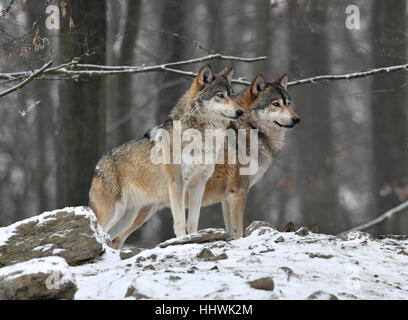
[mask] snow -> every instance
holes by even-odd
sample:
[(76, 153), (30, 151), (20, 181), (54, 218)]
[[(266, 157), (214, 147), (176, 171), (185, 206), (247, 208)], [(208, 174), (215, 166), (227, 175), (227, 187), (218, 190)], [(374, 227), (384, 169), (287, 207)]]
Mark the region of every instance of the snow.
[[(127, 260), (120, 260), (118, 251), (108, 248), (104, 256), (95, 263), (71, 268), (79, 289), (74, 299), (124, 299), (128, 288), (132, 285), (138, 293), (151, 299), (306, 299), (312, 294), (319, 299), (324, 299), (334, 295), (340, 299), (408, 299), (408, 241), (390, 239), (374, 240), (364, 233), (354, 232), (342, 238), (328, 235), (310, 233), (306, 236), (299, 236), (294, 233), (282, 233), (270, 228), (261, 228), (248, 237), (229, 242), (219, 241), (201, 244), (184, 244), (146, 250)], [(247, 282), (263, 277), (272, 277), (275, 283), (274, 291), (252, 289)], [(202, 261), (195, 257), (204, 248), (210, 249), (215, 256), (225, 253), (229, 258), (216, 261)], [(280, 237), (284, 237), (284, 242), (274, 242)], [(193, 267), (197, 268), (194, 273), (187, 272)]]
[[(105, 244), (106, 236), (97, 224), (95, 215), (86, 206), (52, 211), (0, 229), (0, 245), (7, 242), (19, 225), (28, 221), (43, 223), (49, 219), (54, 219), (58, 211), (73, 211), (77, 214), (85, 215), (91, 219), (91, 225), (104, 245), (105, 253), (94, 262), (74, 267), (68, 266), (64, 259), (59, 257), (51, 257), (31, 260), (6, 267), (0, 268), (0, 277), (59, 270), (63, 274), (65, 279), (74, 279), (78, 288), (74, 299), (133, 299), (137, 298), (161, 299), (307, 299), (311, 296), (316, 299), (328, 299), (334, 296), (340, 299), (408, 299), (408, 241), (394, 238), (372, 239), (368, 233), (352, 232), (342, 236), (338, 236), (310, 233), (304, 236), (291, 232), (283, 233), (268, 227), (262, 227), (247, 237), (231, 241), (217, 241), (198, 243), (176, 244), (181, 240), (194, 240), (197, 236), (191, 235), (181, 239), (171, 239), (152, 249), (145, 249), (132, 258), (121, 260), (119, 255), (121, 251), (112, 249)], [(273, 291), (250, 288), (249, 282), (264, 277), (271, 277), (275, 285)], [(226, 259), (201, 260), (196, 256), (205, 248), (210, 250), (215, 257), (225, 253)], [(51, 246), (38, 246), (35, 250), (52, 250)], [(130, 287), (134, 288), (133, 296), (124, 298)], [(57, 254), (59, 249), (54, 249), (52, 254)]]

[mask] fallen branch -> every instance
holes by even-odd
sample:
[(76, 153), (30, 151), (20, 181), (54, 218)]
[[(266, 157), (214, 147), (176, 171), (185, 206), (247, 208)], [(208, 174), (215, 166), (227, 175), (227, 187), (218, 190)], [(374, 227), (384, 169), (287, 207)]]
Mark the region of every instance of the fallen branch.
[(159, 244), (158, 247), (163, 248), (173, 245), (187, 244), (196, 243), (200, 243), (212, 241), (222, 240), (226, 240), (227, 236), (224, 229), (220, 229), (208, 228), (209, 229), (204, 229), (192, 234), (187, 235), (177, 238), (173, 238)]
[(340, 235), (348, 233), (354, 231), (361, 231), (369, 229), (374, 226), (386, 220), (399, 213), (401, 213), (405, 211), (408, 211), (408, 201), (406, 201), (394, 208), (389, 210), (377, 218), (366, 223), (355, 227), (349, 230), (340, 233)]
[(19, 89), (23, 87), (31, 81), (38, 75), (45, 71), (53, 62), (53, 59), (45, 64), (39, 69), (30, 73), (32, 74), (28, 76), (25, 80), (18, 84), (0, 93), (0, 97), (4, 96)]

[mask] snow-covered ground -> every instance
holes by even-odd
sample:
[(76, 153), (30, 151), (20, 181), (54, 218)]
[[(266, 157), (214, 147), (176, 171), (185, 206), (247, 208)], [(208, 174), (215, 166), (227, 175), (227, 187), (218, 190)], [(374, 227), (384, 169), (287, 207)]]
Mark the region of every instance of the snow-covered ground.
[[(69, 267), (78, 287), (75, 299), (133, 299), (137, 298), (160, 299), (306, 299), (310, 298), (367, 299), (408, 299), (408, 240), (385, 239), (373, 240), (366, 234), (357, 232), (341, 237), (310, 233), (304, 237), (293, 233), (281, 233), (271, 228), (264, 227), (257, 230), (248, 237), (228, 242), (224, 241), (217, 241), (200, 244), (185, 244), (145, 250), (132, 258), (121, 260), (118, 252), (107, 247), (105, 254), (96, 262), (75, 267)], [(273, 291), (251, 288), (248, 282), (264, 277), (271, 277), (275, 283)], [(209, 249), (219, 260), (206, 261), (196, 257), (205, 248)], [(126, 292), (132, 296), (125, 298)]]

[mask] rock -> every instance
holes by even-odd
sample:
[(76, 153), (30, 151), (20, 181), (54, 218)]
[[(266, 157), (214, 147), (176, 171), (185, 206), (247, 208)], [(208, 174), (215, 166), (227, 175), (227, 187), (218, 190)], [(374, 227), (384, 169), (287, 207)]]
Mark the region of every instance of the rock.
[(216, 256), (211, 259), (211, 261), (215, 261), (228, 259), (228, 256), (224, 253), (221, 254)]
[(335, 295), (328, 293), (327, 293), (323, 291), (317, 291), (310, 295), (309, 295), (307, 299), (310, 300), (338, 300), (338, 299)]
[(136, 288), (132, 285), (133, 286), (128, 287), (127, 291), (125, 295), (125, 297), (133, 297), (137, 299), (148, 299), (150, 298), (145, 295), (141, 294), (138, 292), (137, 292)]
[(340, 240), (345, 241), (358, 240), (356, 239), (364, 241), (371, 240), (373, 239), (371, 234), (366, 232), (358, 231), (351, 231), (349, 232), (340, 234), (339, 236)]
[(297, 235), (301, 236), (305, 236), (309, 234), (309, 229), (305, 227), (302, 227), (298, 229), (295, 233)]
[(172, 276), (169, 276), (168, 280), (172, 282), (176, 282), (176, 281), (181, 280), (181, 277), (177, 276), (176, 276), (170, 275)]
[(156, 270), (156, 268), (151, 264), (147, 265), (143, 268), (143, 271), (150, 270)]
[(73, 299), (77, 289), (76, 284), (69, 269), (67, 262), (62, 257), (47, 257), (45, 258), (34, 259), (9, 266), (0, 269), (0, 300), (24, 300), (33, 299), (37, 300), (41, 299)]
[(214, 258), (214, 255), (210, 249), (204, 248), (196, 255), (196, 258), (201, 260), (210, 261), (210, 259)]
[(315, 258), (330, 259), (334, 257), (333, 255), (329, 254), (313, 253), (306, 252), (307, 255), (311, 258)]
[(223, 229), (207, 228), (209, 229), (204, 229), (192, 234), (187, 235), (177, 238), (170, 239), (158, 245), (161, 249), (171, 245), (176, 245), (192, 243), (201, 243), (210, 241), (221, 240), (227, 240), (227, 235)]
[(120, 256), (121, 260), (129, 259), (130, 258), (138, 254), (144, 250), (145, 249), (139, 248), (125, 248), (127, 249), (122, 249), (120, 252)]
[(59, 256), (65, 258), (69, 265), (77, 265), (82, 264), (101, 255), (104, 251), (103, 244), (110, 239), (97, 224), (97, 220), (95, 215), (88, 207), (77, 207), (73, 208), (66, 208), (45, 213), (16, 223), (4, 228), (0, 228), (0, 267), (36, 258), (52, 256)]
[(272, 228), (271, 224), (269, 222), (259, 221), (254, 221), (245, 229), (244, 234), (245, 238), (246, 237), (250, 235), (256, 230), (260, 229), (262, 227), (267, 227)]
[(198, 270), (198, 268), (194, 266), (191, 267), (191, 268), (187, 270), (187, 273), (195, 273), (196, 270)]
[(281, 236), (278, 237), (278, 238), (273, 241), (276, 243), (280, 243), (285, 241), (285, 239)]
[(290, 280), (293, 275), (294, 277), (300, 279), (300, 277), (296, 274), (295, 274), (291, 268), (284, 266), (285, 267), (280, 267), (280, 269), (284, 271), (286, 273), (287, 277), (287, 281), (291, 281)]
[(265, 277), (263, 278), (262, 278), (252, 281), (249, 282), (250, 287), (255, 289), (273, 291), (274, 289), (274, 282), (272, 278), (270, 277)]
[(381, 240), (386, 239), (403, 240), (408, 240), (408, 235), (380, 235), (378, 238)]

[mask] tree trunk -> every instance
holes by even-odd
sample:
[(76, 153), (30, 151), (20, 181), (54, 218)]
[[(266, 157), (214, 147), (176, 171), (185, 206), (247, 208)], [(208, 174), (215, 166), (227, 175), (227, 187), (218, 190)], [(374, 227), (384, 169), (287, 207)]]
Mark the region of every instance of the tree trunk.
[[(161, 19), (161, 26), (160, 28), (162, 33), (161, 40), (161, 56), (164, 62), (172, 62), (181, 60), (188, 56), (187, 49), (183, 40), (181, 40), (179, 36), (185, 36), (187, 29), (185, 25), (187, 14), (187, 0), (181, 0), (177, 1), (173, 0), (167, 0), (164, 3)], [(187, 85), (180, 85), (180, 77), (169, 73), (160, 74), (159, 93), (159, 104), (156, 116), (158, 123), (160, 123), (167, 119), (170, 112), (178, 100), (187, 88)]]
[[(58, 207), (84, 205), (88, 205), (88, 194), (95, 165), (105, 147), (105, 79), (99, 77), (77, 80), (65, 80), (61, 82), (60, 89), (59, 124), (57, 140), (58, 155), (57, 184), (57, 203)], [(82, 63), (105, 64), (106, 6), (105, 1), (90, 0), (84, 1), (74, 0), (69, 2), (72, 8), (72, 19), (75, 26), (71, 31), (68, 25), (69, 18), (62, 20), (61, 41), (61, 52), (66, 61), (79, 56)]]
[[(188, 56), (187, 49), (183, 40), (180, 39), (179, 36), (185, 36), (187, 30), (185, 25), (187, 16), (187, 7), (188, 1), (184, 0), (179, 1), (171, 0), (165, 1), (161, 17), (160, 31), (162, 32), (160, 47), (161, 55), (163, 62), (181, 60)], [(177, 76), (167, 73), (159, 74), (159, 87), (158, 107), (156, 115), (157, 123), (161, 123), (167, 119), (170, 112), (184, 92), (187, 88), (189, 82), (185, 82)], [(160, 242), (174, 236), (172, 216), (169, 209), (167, 209), (161, 212), (160, 225)]]
[[(318, 87), (304, 86), (292, 88), (291, 93), (299, 115), (304, 119), (294, 134), (294, 142), (297, 153), (297, 175), (294, 186), (300, 198), (300, 207), (301, 221), (293, 221), (297, 224), (308, 225), (317, 222), (321, 231), (331, 233), (341, 231), (342, 217), (338, 213), (336, 181), (334, 175), (334, 151), (332, 145), (330, 110), (328, 84), (322, 84)], [(289, 1), (289, 19), (290, 73), (291, 77), (301, 78), (303, 76), (315, 74), (326, 74), (329, 70), (329, 56), (328, 45), (324, 29), (326, 25), (328, 8), (327, 1), (317, 0), (312, 2), (304, 1), (299, 2)]]
[[(398, 190), (408, 188), (407, 109), (407, 100), (408, 96), (406, 87), (407, 77), (405, 72), (386, 74), (373, 77), (372, 86), (373, 93), (372, 98), (372, 125), (374, 169), (374, 193), (376, 201), (376, 211), (374, 216), (378, 216), (404, 200), (398, 197)], [(406, 11), (407, 2), (405, 0), (381, 1), (376, 0), (373, 5), (371, 42), (373, 50), (373, 66), (378, 67), (406, 63), (407, 58)], [(406, 220), (403, 224), (404, 215), (387, 221), (387, 232), (400, 233), (407, 232)]]
[[(113, 136), (113, 140), (117, 146), (118, 145), (128, 140), (132, 139), (132, 123), (130, 115), (133, 104), (132, 79), (132, 75), (119, 75), (117, 83), (120, 91), (116, 105), (114, 105), (112, 109), (114, 117), (113, 116), (113, 121), (119, 121), (121, 122), (118, 128), (112, 131)], [(140, 16), (142, 4), (142, 0), (128, 0), (127, 13), (125, 26), (121, 48), (120, 52), (120, 56), (118, 60), (119, 65), (132, 65), (134, 56), (135, 44), (137, 39)]]

